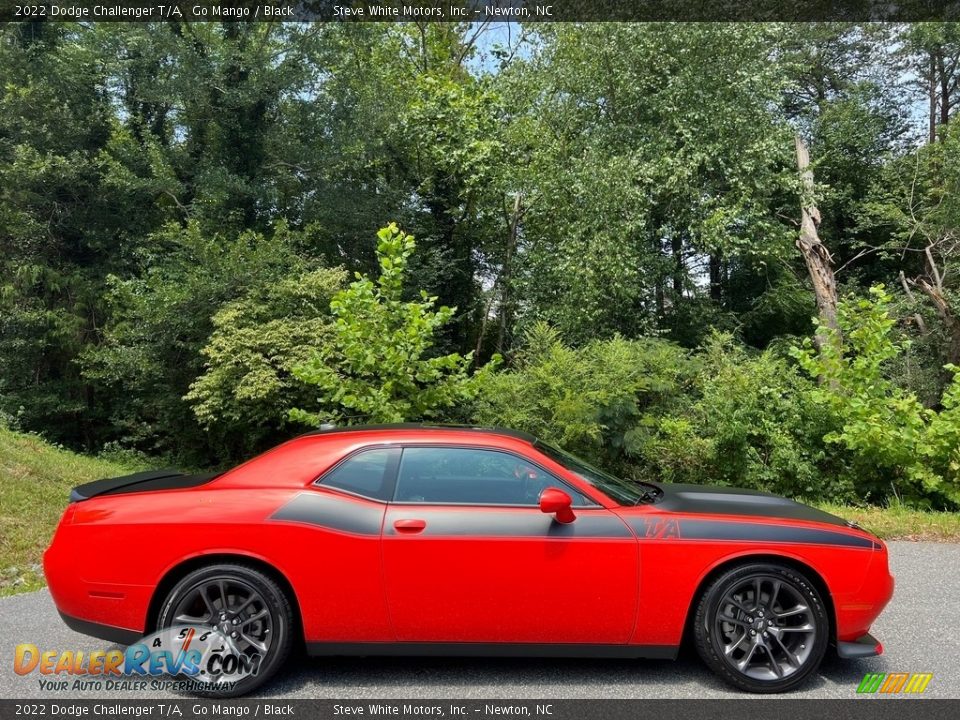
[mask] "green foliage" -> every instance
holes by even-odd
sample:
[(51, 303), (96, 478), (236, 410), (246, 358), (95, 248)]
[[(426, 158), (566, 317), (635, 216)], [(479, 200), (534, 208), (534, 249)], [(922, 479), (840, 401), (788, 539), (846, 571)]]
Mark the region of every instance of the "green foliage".
[(838, 313), (846, 344), (826, 344), (819, 353), (809, 344), (793, 351), (796, 363), (775, 347), (757, 354), (727, 335), (714, 333), (694, 357), (665, 341), (597, 340), (575, 350), (564, 345), (555, 331), (542, 324), (532, 327), (510, 370), (487, 377), (473, 405), (474, 418), (481, 423), (515, 426), (572, 449), (627, 476), (644, 479), (747, 487), (822, 502), (881, 502), (893, 496), (912, 504), (954, 507), (958, 504), (957, 481), (960, 467), (960, 378), (949, 387), (939, 412), (927, 409), (890, 375), (890, 364), (903, 350), (904, 342), (895, 338), (895, 321), (888, 313), (891, 296), (875, 288), (873, 300), (845, 300)]
[(902, 353), (907, 342), (896, 337), (896, 320), (889, 312), (892, 296), (879, 285), (870, 289), (872, 299), (846, 299), (838, 309), (838, 322), (845, 341), (827, 340), (817, 352), (809, 341), (794, 354), (806, 373), (820, 381), (809, 395), (837, 418), (838, 429), (827, 434), (824, 439), (847, 450), (860, 477), (857, 488), (869, 499), (881, 497), (890, 491), (914, 503), (929, 498), (937, 502), (960, 503), (960, 487), (956, 482), (956, 447), (950, 443), (958, 437), (956, 402), (958, 394), (956, 378), (944, 397), (944, 411), (940, 413), (924, 407), (915, 394), (898, 385), (889, 375), (889, 364)]
[(769, 111), (778, 104), (786, 82), (782, 66), (769, 60), (775, 38), (772, 26), (723, 24), (672, 25), (652, 23), (576, 26), (559, 24), (537, 29), (542, 41), (530, 58), (510, 69), (506, 90), (519, 114), (507, 130), (528, 159), (519, 173), (531, 206), (524, 220), (525, 243), (520, 259), (519, 290), (531, 308), (528, 320), (544, 319), (558, 329), (566, 341), (579, 344), (618, 332), (630, 337), (663, 327), (695, 345), (704, 326), (689, 314), (699, 315), (692, 257), (707, 254), (781, 261), (793, 252), (793, 229), (781, 221), (780, 205), (793, 177), (791, 133), (779, 115)]
[(926, 456), (929, 460), (931, 472), (943, 479), (943, 485), (951, 489), (946, 492), (955, 504), (960, 505), (960, 498), (957, 491), (960, 487), (960, 368), (949, 364), (947, 368), (953, 375), (953, 379), (943, 396), (941, 410), (933, 415), (926, 433)]
[(677, 415), (663, 419), (641, 449), (644, 463), (663, 479), (678, 482), (711, 483), (770, 491), (790, 496), (838, 500), (853, 498), (853, 485), (843, 471), (843, 464), (829, 454), (822, 437), (832, 428), (831, 417), (810, 398), (814, 385), (774, 349), (755, 354), (734, 342), (729, 335), (715, 334), (709, 339), (699, 357), (701, 369), (695, 384), (695, 401)]
[[(288, 407), (297, 419), (477, 419), (525, 428), (631, 476), (751, 486), (812, 497), (950, 504), (957, 493), (959, 389), (948, 364), (960, 365), (960, 240), (960, 152), (958, 34), (956, 24), (545, 24), (520, 27), (499, 46), (477, 24), (89, 24), (9, 23), (0, 36), (0, 420), (87, 450), (167, 456), (201, 466), (236, 460), (292, 432)], [(813, 299), (795, 243), (799, 210), (793, 134), (799, 128), (810, 146), (821, 235), (848, 290), (857, 294), (879, 281), (912, 289), (896, 301), (843, 306), (844, 346), (791, 359), (778, 350), (811, 333)], [(469, 370), (497, 351), (512, 358), (509, 371)], [(417, 253), (399, 230), (374, 237), (387, 217), (418, 237)], [(941, 97), (933, 118), (922, 118), (932, 81)], [(362, 277), (343, 291), (344, 275), (331, 266)]]
[(397, 422), (435, 418), (442, 411), (473, 395), (476, 377), (484, 377), (493, 368), (489, 364), (473, 378), (467, 376), (473, 353), (463, 356), (456, 353), (431, 355), (436, 333), (453, 318), (454, 309), (444, 306), (434, 309), (436, 299), (422, 290), (418, 301), (403, 300), (403, 285), (409, 259), (415, 248), (414, 239), (391, 224), (378, 232), (377, 255), (381, 272), (376, 281), (360, 274), (348, 288), (336, 294), (329, 306), (335, 319), (329, 340), (320, 347), (313, 358), (293, 371), (296, 378), (318, 391), (315, 410), (293, 409), (288, 414), (293, 421), (314, 425), (326, 420)]
[(53, 438), (91, 444), (91, 427), (103, 420), (73, 360), (95, 336), (95, 327), (102, 314), (102, 274), (118, 265), (118, 249), (128, 218), (126, 198), (107, 198), (99, 192), (101, 173), (99, 159), (110, 133), (110, 105), (95, 48), (77, 41), (76, 28), (56, 23), (15, 24), (0, 29), (0, 285), (0, 412), (18, 416), (27, 428), (47, 428)]
[(318, 269), (297, 277), (286, 278), (266, 287), (256, 288), (239, 299), (226, 304), (212, 317), (213, 331), (202, 352), (206, 370), (191, 385), (185, 399), (192, 404), (196, 417), (204, 428), (217, 432), (223, 440), (239, 446), (237, 454), (250, 453), (280, 439), (285, 428), (285, 410), (292, 405), (308, 403), (312, 394), (294, 376), (295, 370), (312, 358), (318, 347), (324, 347), (333, 337), (330, 301), (346, 280), (343, 270)]
[(651, 339), (628, 340), (620, 337), (592, 342), (580, 348), (572, 348), (564, 344), (556, 331), (542, 322), (530, 327), (510, 370), (490, 375), (483, 379), (473, 407), (473, 418), (480, 424), (517, 428), (568, 448), (610, 468), (631, 472), (631, 456), (635, 455), (643, 435), (656, 426), (659, 418), (682, 399), (695, 367), (683, 350), (668, 342)]
[(100, 344), (88, 347), (80, 357), (84, 377), (111, 401), (101, 403), (109, 413), (114, 435), (108, 439), (120, 441), (130, 447), (155, 454), (179, 453), (192, 463), (199, 457), (233, 458), (240, 449), (247, 447), (245, 439), (232, 433), (220, 438), (203, 433), (191, 407), (184, 398), (195, 379), (205, 371), (202, 351), (215, 327), (211, 319), (225, 304), (242, 297), (264, 297), (271, 286), (284, 280), (289, 273), (303, 273), (309, 269), (297, 249), (307, 241), (303, 234), (292, 232), (281, 222), (270, 236), (250, 231), (235, 236), (207, 235), (196, 222), (183, 228), (172, 224), (155, 234), (138, 259), (145, 269), (141, 276), (128, 278), (110, 277), (107, 299), (111, 313)]

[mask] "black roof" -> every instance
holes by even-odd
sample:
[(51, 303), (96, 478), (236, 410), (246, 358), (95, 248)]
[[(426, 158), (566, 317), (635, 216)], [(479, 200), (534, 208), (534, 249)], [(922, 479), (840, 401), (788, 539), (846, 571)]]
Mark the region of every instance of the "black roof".
[(536, 442), (537, 438), (530, 434), (520, 431), (506, 428), (451, 424), (407, 423), (393, 423), (391, 424), (379, 424), (357, 425), (338, 427), (327, 427), (306, 433), (307, 436), (376, 430), (449, 430), (495, 434), (520, 439), (532, 443)]

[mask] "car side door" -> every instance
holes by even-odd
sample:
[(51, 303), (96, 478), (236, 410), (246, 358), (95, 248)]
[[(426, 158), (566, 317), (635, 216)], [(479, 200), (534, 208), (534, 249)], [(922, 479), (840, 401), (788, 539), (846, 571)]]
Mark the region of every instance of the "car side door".
[[(618, 644), (627, 642), (634, 628), (638, 596), (638, 546), (634, 535), (616, 514), (601, 507), (526, 456), (497, 449), (460, 446), (407, 446), (402, 450), (393, 501), (387, 506), (382, 539), (385, 586), (390, 617), (397, 639), (404, 642), (566, 644)], [(539, 510), (538, 496), (546, 487), (558, 487), (572, 496), (576, 520), (565, 524)]]

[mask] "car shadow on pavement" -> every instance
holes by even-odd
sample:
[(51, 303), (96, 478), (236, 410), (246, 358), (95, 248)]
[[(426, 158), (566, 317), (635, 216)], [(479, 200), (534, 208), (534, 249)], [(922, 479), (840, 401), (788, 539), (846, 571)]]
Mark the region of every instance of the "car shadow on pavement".
[[(295, 658), (279, 678), (269, 683), (256, 695), (264, 697), (303, 698), (412, 698), (435, 697), (464, 698), (699, 698), (704, 696), (737, 698), (750, 696), (724, 684), (706, 668), (694, 652), (685, 649), (676, 661), (644, 660), (502, 658), (415, 658), (377, 657)], [(852, 697), (865, 673), (883, 671), (887, 665), (881, 657), (864, 660), (840, 660), (830, 651), (818, 672), (799, 689), (782, 697)]]

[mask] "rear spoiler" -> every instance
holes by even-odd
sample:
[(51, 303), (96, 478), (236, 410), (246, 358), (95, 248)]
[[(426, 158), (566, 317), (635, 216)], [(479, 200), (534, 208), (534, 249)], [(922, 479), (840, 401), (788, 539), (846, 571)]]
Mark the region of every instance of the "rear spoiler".
[(97, 496), (152, 491), (182, 489), (198, 486), (213, 480), (219, 474), (215, 473), (196, 475), (187, 475), (172, 469), (148, 471), (123, 476), (93, 481), (73, 488), (70, 494), (70, 502), (80, 502)]

